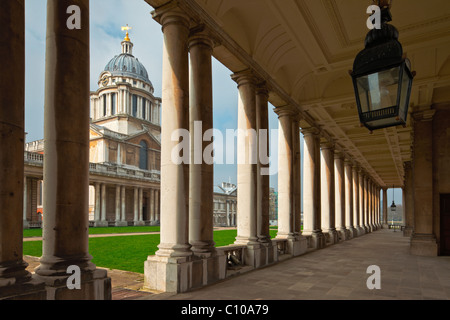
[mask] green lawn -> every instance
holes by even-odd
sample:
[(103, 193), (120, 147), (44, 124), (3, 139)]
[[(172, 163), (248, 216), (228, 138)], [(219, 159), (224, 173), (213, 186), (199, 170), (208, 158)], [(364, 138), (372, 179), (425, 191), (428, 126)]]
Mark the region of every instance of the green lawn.
[[(89, 241), (89, 251), (93, 258), (92, 262), (98, 266), (112, 269), (116, 269), (141, 273), (144, 273), (144, 262), (149, 255), (153, 255), (157, 250), (157, 246), (160, 241), (160, 234), (144, 235), (90, 238)], [(228, 230), (214, 231), (214, 239), (217, 247), (228, 245), (233, 243), (237, 234), (237, 230)], [(23, 243), (23, 251), (25, 255), (40, 257), (42, 254), (42, 241), (27, 241)], [(270, 234), (272, 238), (276, 236), (276, 230), (271, 229)], [(106, 228), (112, 233), (120, 233), (118, 232), (111, 232), (113, 228)], [(135, 229), (140, 227), (131, 227)]]
[[(129, 227), (99, 227), (89, 228), (89, 234), (106, 234), (130, 233), (153, 232), (160, 232), (160, 226), (131, 226)], [(42, 229), (24, 229), (23, 234), (24, 238), (31, 237), (42, 237)]]

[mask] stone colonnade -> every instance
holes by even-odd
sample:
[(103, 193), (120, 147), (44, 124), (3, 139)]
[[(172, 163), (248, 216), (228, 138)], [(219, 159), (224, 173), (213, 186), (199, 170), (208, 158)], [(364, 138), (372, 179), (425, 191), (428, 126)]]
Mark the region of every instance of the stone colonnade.
[[(381, 228), (379, 217), (379, 185), (353, 161), (337, 150), (332, 142), (323, 141), (320, 130), (313, 128), (302, 128), (305, 140), (304, 165), (300, 167), (300, 118), (294, 107), (288, 105), (274, 108), (279, 118), (278, 207), (278, 233), (274, 240), (270, 238), (268, 208), (269, 190), (267, 166), (261, 159), (268, 147), (260, 133), (268, 129), (268, 94), (270, 89), (262, 78), (250, 68), (233, 74), (232, 78), (237, 84), (238, 95), (237, 237), (233, 245), (219, 249), (215, 248), (212, 235), (213, 223), (211, 219), (213, 182), (211, 164), (199, 161), (195, 157), (202, 154), (209, 142), (197, 141), (196, 136), (202, 136), (212, 125), (212, 83), (211, 56), (215, 41), (207, 29), (202, 26), (193, 25), (187, 14), (173, 3), (154, 10), (154, 18), (161, 24), (164, 37), (163, 60), (163, 95), (164, 107), (162, 115), (161, 202), (161, 242), (154, 256), (149, 256), (145, 264), (144, 288), (169, 292), (183, 292), (221, 280), (226, 276), (226, 257), (223, 252), (241, 250), (241, 263), (256, 268), (277, 262), (279, 251), (296, 257), (310, 249), (316, 249)], [(171, 158), (173, 149), (181, 142), (173, 140), (172, 133), (180, 129), (189, 130), (191, 142), (190, 159), (192, 164), (174, 162)], [(304, 178), (303, 194), (304, 200), (303, 233), (301, 229), (301, 174)], [(202, 132), (196, 132), (195, 121), (202, 121)]]
[[(152, 226), (158, 224), (160, 220), (160, 201), (159, 197), (160, 189), (137, 187), (128, 187), (121, 185), (112, 185), (100, 182), (94, 182), (95, 193), (94, 210), (94, 227), (107, 227), (113, 222), (115, 226), (126, 226), (130, 225), (139, 226), (145, 225), (147, 220)], [(112, 198), (108, 196), (107, 188), (114, 188), (114, 216), (107, 216), (108, 210), (108, 200)], [(133, 193), (132, 201), (127, 201), (127, 189)], [(132, 219), (127, 213), (127, 205), (132, 208)], [(144, 199), (146, 204), (144, 209)]]

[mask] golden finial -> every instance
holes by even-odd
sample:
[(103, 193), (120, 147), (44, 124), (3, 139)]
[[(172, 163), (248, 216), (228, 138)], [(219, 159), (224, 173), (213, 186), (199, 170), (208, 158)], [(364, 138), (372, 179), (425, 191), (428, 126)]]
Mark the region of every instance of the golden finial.
[(126, 31), (126, 35), (124, 39), (124, 41), (126, 41), (130, 42), (129, 33), (128, 31), (132, 29), (132, 28), (128, 26), (128, 24), (124, 27), (122, 27), (122, 31)]

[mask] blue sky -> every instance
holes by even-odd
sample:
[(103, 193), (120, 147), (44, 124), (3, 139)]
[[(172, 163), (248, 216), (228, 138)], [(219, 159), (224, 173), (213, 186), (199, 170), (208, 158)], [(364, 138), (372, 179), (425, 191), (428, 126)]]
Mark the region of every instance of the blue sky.
[[(97, 90), (98, 77), (109, 60), (121, 52), (121, 42), (124, 36), (121, 27), (128, 24), (133, 28), (130, 33), (131, 40), (134, 44), (133, 53), (145, 66), (155, 89), (155, 95), (161, 97), (162, 55), (162, 37), (161, 26), (153, 20), (150, 13), (153, 9), (142, 0), (90, 0), (90, 11), (91, 59), (90, 63), (91, 73), (90, 87), (92, 91)], [(26, 7), (26, 104), (25, 124), (28, 142), (43, 139), (44, 109), (45, 61), (46, 5), (46, 0), (31, 0), (25, 1)], [(225, 134), (225, 129), (237, 129), (237, 112), (238, 92), (236, 83), (230, 79), (231, 72), (213, 58), (214, 127)], [(217, 185), (224, 181), (236, 183), (236, 165), (215, 165), (215, 184)], [(269, 105), (269, 129), (278, 129), (277, 115), (272, 111), (273, 106)], [(274, 147), (271, 151), (271, 165), (277, 167), (277, 143), (271, 143)], [(271, 175), (270, 180), (270, 185), (277, 189), (277, 175)], [(401, 203), (401, 193), (397, 190), (395, 195), (396, 203)], [(392, 190), (388, 196), (389, 206), (392, 201)], [(161, 107), (164, 108), (164, 100)]]

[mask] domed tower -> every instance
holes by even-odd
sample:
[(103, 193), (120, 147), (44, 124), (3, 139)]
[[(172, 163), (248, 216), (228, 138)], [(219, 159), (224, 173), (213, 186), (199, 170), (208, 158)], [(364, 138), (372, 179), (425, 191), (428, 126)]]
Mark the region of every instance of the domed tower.
[(99, 89), (95, 92), (91, 92), (91, 117), (92, 123), (116, 132), (127, 135), (132, 135), (143, 130), (145, 128), (159, 139), (161, 130), (160, 125), (160, 117), (161, 99), (154, 96), (154, 88), (148, 76), (148, 72), (144, 66), (133, 54), (133, 44), (130, 40), (128, 32), (130, 28), (124, 27), (127, 32), (122, 44), (122, 53), (116, 56), (110, 60), (99, 77), (98, 85)]
[(153, 95), (154, 90), (146, 69), (133, 54), (133, 44), (130, 40), (128, 32), (129, 26), (122, 28), (127, 30), (126, 36), (122, 43), (122, 53), (111, 59), (99, 76), (97, 92), (91, 92), (90, 162), (119, 166), (131, 169), (135, 169), (160, 171), (161, 130), (160, 121), (161, 99)]

